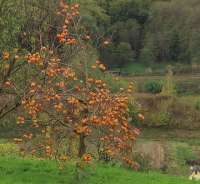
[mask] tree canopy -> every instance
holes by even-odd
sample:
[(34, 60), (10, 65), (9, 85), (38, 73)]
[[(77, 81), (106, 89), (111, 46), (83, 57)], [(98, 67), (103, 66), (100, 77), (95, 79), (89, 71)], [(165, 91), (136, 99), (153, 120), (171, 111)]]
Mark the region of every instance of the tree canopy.
[[(199, 33), (200, 29), (199, 22), (200, 2), (197, 0), (186, 1), (188, 0), (176, 0), (172, 1), (166, 0), (86, 0), (70, 0), (70, 2), (75, 2), (80, 4), (81, 10), (81, 24), (87, 29), (85, 30), (91, 38), (90, 44), (98, 51), (102, 60), (110, 67), (122, 67), (131, 62), (140, 63), (159, 63), (166, 62), (197, 63), (200, 56), (200, 40)], [(54, 43), (56, 28), (60, 23), (53, 12), (57, 6), (57, 1), (53, 0), (40, 1), (42, 0), (26, 1), (19, 0), (15, 1), (9, 0), (8, 1), (0, 0), (1, 7), (0, 10), (0, 25), (1, 29), (0, 40), (1, 40), (0, 47), (1, 51), (19, 46), (33, 52), (41, 41), (39, 38), (45, 36), (40, 34), (43, 30), (51, 39), (47, 38), (43, 39), (41, 43), (45, 43), (48, 39), (48, 45)], [(120, 53), (124, 52), (126, 57), (120, 59), (116, 59), (116, 52)], [(101, 45), (102, 41), (108, 41), (110, 45), (106, 48)], [(49, 30), (48, 25), (53, 25)], [(16, 16), (9, 16), (14, 14)], [(5, 44), (7, 48), (3, 47)], [(17, 11), (19, 9), (22, 11)], [(36, 37), (37, 39), (32, 39)]]

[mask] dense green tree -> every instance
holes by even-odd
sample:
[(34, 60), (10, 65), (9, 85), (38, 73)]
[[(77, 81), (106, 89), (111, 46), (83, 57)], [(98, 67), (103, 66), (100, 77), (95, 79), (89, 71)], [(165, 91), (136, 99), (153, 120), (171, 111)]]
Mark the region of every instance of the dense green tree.
[(134, 61), (134, 53), (132, 49), (131, 50), (131, 46), (130, 44), (125, 42), (122, 42), (118, 44), (115, 50), (115, 59), (117, 67), (119, 67), (121, 69), (128, 64), (129, 64)]
[[(199, 32), (199, 23), (198, 25), (199, 18), (198, 14), (200, 7), (200, 2), (196, 0), (187, 1), (187, 0), (176, 0), (172, 1), (157, 1), (151, 4), (151, 15), (148, 20), (145, 26), (145, 40), (143, 48), (145, 52), (147, 58), (151, 58), (153, 53), (154, 62), (190, 62), (196, 62), (200, 59), (199, 56), (199, 40), (197, 35)], [(140, 59), (144, 59), (143, 55), (141, 55)]]
[[(21, 25), (22, 25), (24, 20), (23, 18), (23, 7), (21, 7), (22, 0), (15, 0), (17, 1), (9, 0), (0, 0), (0, 52), (4, 50), (6, 50), (17, 47), (17, 40), (16, 36), (17, 34), (20, 30)], [(22, 10), (22, 11), (19, 11), (19, 9)]]
[[(140, 0), (114, 0), (116, 1), (111, 0), (107, 1), (101, 0), (99, 0), (99, 4), (106, 9), (107, 14), (110, 16), (110, 21), (111, 19), (110, 25), (106, 30), (106, 34), (111, 37), (112, 41), (115, 46), (115, 48), (123, 48), (121, 44), (119, 43), (125, 42), (129, 45), (132, 52), (133, 60), (138, 59), (140, 54), (141, 49), (143, 44), (144, 34), (144, 26), (146, 21), (147, 21), (149, 14), (149, 9), (150, 1)], [(113, 55), (111, 47), (104, 52), (106, 52), (102, 58), (106, 59), (110, 59)], [(123, 63), (130, 62), (127, 60), (123, 60), (125, 61), (120, 61)], [(110, 57), (105, 57), (105, 55), (110, 55), (108, 56)], [(112, 52), (112, 53), (109, 54), (109, 52)], [(111, 63), (113, 62), (108, 62)]]
[(105, 64), (110, 65), (108, 66), (120, 68), (121, 71), (123, 67), (129, 64), (135, 60), (135, 56), (130, 44), (126, 42), (120, 42), (117, 46), (111, 45), (107, 47), (102, 50), (102, 54), (101, 55), (103, 60), (107, 61), (106, 62)]

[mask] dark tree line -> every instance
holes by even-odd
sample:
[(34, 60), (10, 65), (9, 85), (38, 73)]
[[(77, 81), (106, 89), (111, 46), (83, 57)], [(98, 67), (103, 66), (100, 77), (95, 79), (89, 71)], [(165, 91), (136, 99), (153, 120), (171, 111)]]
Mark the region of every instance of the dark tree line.
[(132, 62), (143, 63), (159, 63), (163, 62), (172, 63), (176, 62), (183, 63), (198, 63), (200, 58), (200, 28), (199, 23), (200, 1), (196, 0), (186, 1), (188, 0), (177, 0), (169, 1), (159, 0), (155, 1), (147, 0), (123, 0), (107, 1), (99, 0), (100, 6), (105, 8), (107, 14), (110, 18), (110, 24), (106, 29), (106, 33), (111, 36), (113, 41), (111, 45), (101, 50), (101, 56), (103, 60), (107, 61), (110, 66), (122, 67)]

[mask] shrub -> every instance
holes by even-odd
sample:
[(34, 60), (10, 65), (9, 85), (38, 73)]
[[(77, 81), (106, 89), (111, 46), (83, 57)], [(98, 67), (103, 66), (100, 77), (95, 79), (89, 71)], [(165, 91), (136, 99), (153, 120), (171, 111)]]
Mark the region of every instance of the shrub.
[(130, 123), (134, 126), (136, 127), (140, 127), (141, 125), (140, 120), (138, 118), (138, 113), (139, 115), (142, 111), (140, 106), (134, 99), (130, 99), (129, 102), (128, 108), (129, 122)]
[(7, 155), (12, 156), (16, 156), (20, 154), (19, 149), (14, 143), (1, 143), (0, 146), (0, 156), (9, 156)]
[(161, 93), (163, 86), (162, 82), (160, 81), (148, 81), (144, 84), (145, 92), (154, 93), (152, 94)]
[(199, 82), (198, 80), (195, 80), (191, 81), (187, 81), (177, 82), (176, 87), (175, 85), (176, 93), (179, 95), (195, 95), (200, 94), (200, 87)]
[(169, 113), (168, 112), (164, 112), (152, 113), (152, 112), (148, 114), (148, 118), (150, 122), (149, 121), (148, 126), (159, 127), (164, 126), (168, 126), (170, 124), (170, 120), (171, 118)]
[(144, 116), (145, 114), (145, 120), (143, 123), (143, 125), (150, 127), (167, 126), (165, 127), (173, 128), (192, 129), (196, 129), (200, 127), (199, 120), (200, 122), (200, 115), (198, 110), (196, 110), (195, 106), (195, 102), (197, 103), (195, 99), (187, 96), (187, 97), (162, 96), (161, 95), (144, 95), (140, 97), (137, 97), (137, 101), (141, 104), (141, 108), (145, 111)]
[(195, 106), (196, 110), (200, 111), (200, 97), (196, 102)]
[(167, 69), (168, 70), (167, 74), (163, 83), (162, 94), (163, 95), (171, 96), (175, 94), (176, 94), (175, 85), (173, 79), (173, 72), (171, 66), (168, 66)]
[(151, 163), (151, 159), (147, 154), (143, 154), (137, 153), (134, 155), (134, 160), (138, 163), (140, 167), (139, 168), (140, 171), (150, 171), (152, 169), (151, 165), (150, 161)]
[(143, 125), (153, 127), (167, 126), (170, 124), (171, 120), (171, 113), (169, 110), (171, 104), (173, 100), (174, 99), (170, 96), (152, 95), (143, 95), (143, 96), (136, 99), (141, 105), (141, 110), (142, 108), (144, 112), (145, 118), (144, 122), (142, 122)]

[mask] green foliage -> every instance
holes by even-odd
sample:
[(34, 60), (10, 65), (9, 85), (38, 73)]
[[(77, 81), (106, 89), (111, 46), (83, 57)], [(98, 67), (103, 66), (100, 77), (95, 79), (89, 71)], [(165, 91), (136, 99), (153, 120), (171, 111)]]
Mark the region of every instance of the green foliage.
[[(140, 92), (144, 93), (145, 91), (145, 83), (147, 83), (149, 81), (155, 81), (159, 82), (160, 81), (163, 85), (162, 91), (161, 93), (162, 95), (171, 96), (175, 95), (182, 96), (187, 96), (192, 95), (196, 96), (200, 94), (200, 89), (199, 78), (198, 76), (190, 75), (183, 75), (179, 76), (175, 75), (174, 76), (167, 74), (164, 76), (151, 76), (150, 72), (149, 75), (145, 76), (142, 75), (142, 72), (146, 72), (145, 71), (142, 65), (136, 66), (138, 65), (134, 65), (135, 67), (135, 71), (137, 71), (138, 72), (134, 74), (136, 74), (139, 76), (134, 77), (135, 82), (136, 80), (138, 92)], [(153, 68), (153, 70), (152, 68), (153, 75), (156, 70)], [(128, 68), (133, 71), (134, 71), (132, 67)]]
[(200, 99), (197, 99), (195, 106), (196, 110), (200, 111)]
[(111, 45), (103, 49), (102, 49), (101, 53), (102, 53), (101, 57), (104, 61), (108, 61), (106, 64), (113, 67), (122, 68), (127, 65), (134, 61), (134, 52), (133, 52), (130, 44), (126, 42), (122, 42), (118, 44), (120, 45), (115, 46), (111, 44)]
[(147, 63), (153, 63), (151, 62), (155, 60), (155, 56), (154, 53), (153, 48), (146, 46), (143, 48), (142, 47), (140, 58), (139, 57), (140, 61), (140, 62)]
[[(200, 57), (198, 52), (200, 47), (198, 31), (199, 27), (195, 24), (198, 18), (198, 14), (194, 12), (199, 12), (200, 4), (196, 2), (196, 0), (189, 1), (185, 0), (163, 1), (123, 0), (117, 0), (115, 1), (109, 1), (106, 3), (101, 1), (100, 5), (106, 10), (111, 20), (110, 25), (106, 32), (110, 36), (113, 38), (113, 43), (115, 46), (122, 42), (128, 42), (131, 46), (137, 62), (152, 63), (159, 63), (163, 62), (170, 63), (189, 63), (193, 62), (198, 63)], [(196, 27), (193, 29), (190, 27)]]
[(148, 81), (146, 82), (145, 82), (144, 86), (145, 92), (154, 93), (152, 94), (161, 93), (163, 87), (163, 83), (160, 81)]
[(24, 20), (23, 15), (23, 11), (19, 11), (19, 9), (22, 10), (21, 4), (22, 2), (22, 0), (18, 0), (14, 1), (10, 0), (0, 0), (0, 52), (2, 52), (4, 50), (9, 50), (18, 46), (17, 39), (17, 35), (20, 31), (20, 29), (23, 24)]
[(98, 39), (104, 36), (106, 27), (110, 25), (110, 16), (107, 14), (105, 9), (98, 4), (97, 0), (83, 0), (85, 1), (79, 0), (74, 0), (74, 2), (76, 2), (80, 4), (81, 12), (81, 25), (88, 29), (92, 39), (91, 42), (94, 47), (97, 48), (99, 47), (101, 43), (99, 42), (102, 40)]
[(103, 79), (107, 85), (110, 90), (114, 93), (116, 93), (120, 91), (120, 89), (127, 89), (129, 82), (127, 80), (123, 79), (117, 80), (119, 81), (114, 81), (113, 76), (109, 74), (108, 74), (104, 76)]
[(1, 138), (13, 138), (17, 136), (18, 136), (19, 133), (18, 128), (16, 122), (16, 111), (13, 111), (15, 112), (9, 114), (9, 116), (4, 117), (6, 118), (1, 119), (0, 128), (0, 132)]
[(167, 172), (171, 174), (175, 174), (179, 175), (179, 174), (188, 176), (189, 175), (188, 170), (188, 165), (186, 165), (186, 160), (194, 160), (198, 159), (198, 152), (196, 152), (194, 151), (192, 146), (184, 142), (175, 141), (171, 141), (167, 143), (167, 155), (166, 153), (167, 159), (167, 165), (168, 167)]
[(142, 104), (141, 107), (142, 109), (146, 109), (144, 114), (145, 118), (143, 125), (150, 127), (154, 127), (163, 126), (171, 128), (180, 128), (189, 130), (189, 129), (193, 130), (199, 128), (200, 115), (195, 106), (196, 102), (195, 97), (185, 96), (187, 97), (182, 97), (154, 95), (145, 95), (147, 96), (141, 95), (143, 96), (138, 96), (136, 100), (140, 103)]
[(175, 95), (176, 91), (175, 90), (175, 85), (173, 81), (173, 72), (171, 66), (168, 66), (167, 69), (167, 74), (164, 81), (163, 80), (163, 84), (162, 95), (166, 95), (168, 96)]
[(80, 161), (80, 162), (76, 164), (75, 174), (75, 178), (74, 180), (79, 183), (80, 182), (83, 180), (87, 179), (88, 178), (92, 176), (90, 175), (94, 175), (96, 171), (96, 169), (95, 165), (90, 163), (90, 164), (85, 163), (84, 161)]
[(178, 146), (177, 147), (177, 158), (178, 156), (179, 160), (182, 160), (182, 164), (185, 164), (185, 162), (183, 161), (188, 160), (197, 160), (198, 158), (198, 156), (194, 154), (194, 153), (191, 148), (190, 148), (186, 145), (180, 145)]
[(199, 29), (197, 27), (194, 29), (189, 29), (195, 25), (195, 21), (198, 15), (194, 13), (193, 9), (197, 10), (200, 8), (200, 4), (194, 0), (190, 1), (182, 0), (175, 0), (173, 1), (157, 1), (154, 3), (152, 3), (151, 13), (151, 17), (150, 21), (146, 25), (146, 34), (144, 44), (144, 48), (150, 52), (146, 54), (146, 58), (151, 58), (153, 53), (155, 63), (156, 62), (163, 62), (167, 61), (167, 62), (171, 61), (178, 62), (178, 61), (187, 63), (192, 61), (193, 59), (196, 60), (195, 58), (199, 58), (199, 55), (197, 51), (199, 48), (198, 39), (199, 41), (199, 36), (196, 35), (195, 29)]
[(20, 154), (19, 149), (20, 148), (16, 148), (18, 147), (13, 143), (0, 143), (0, 156), (9, 156), (7, 155), (14, 156), (19, 156), (19, 152)]
[(116, 51), (115, 49), (114, 54), (116, 56), (114, 56), (116, 64), (119, 68), (121, 68), (129, 63), (132, 63), (130, 62), (134, 61), (134, 54), (129, 43), (123, 42), (122, 42), (116, 47)]
[(128, 114), (130, 118), (131, 118), (129, 122), (135, 126), (135, 127), (139, 127), (141, 125), (138, 119), (138, 114), (139, 114), (141, 110), (139, 105), (137, 103), (135, 99), (131, 99), (129, 100), (128, 109)]
[(149, 13), (149, 1), (141, 0), (140, 1), (136, 0), (120, 0), (112, 1), (112, 0), (107, 2), (107, 4), (103, 3), (100, 3), (106, 10), (111, 19), (110, 26), (107, 27), (106, 31), (107, 35), (112, 37), (113, 44), (107, 48), (101, 49), (101, 57), (105, 63), (108, 61), (108, 65), (112, 67), (117, 67), (121, 68), (135, 61), (139, 56), (140, 51), (144, 34), (144, 23), (147, 21)]
[[(134, 62), (141, 62), (149, 64), (166, 62), (170, 63), (198, 63), (200, 58), (199, 51), (200, 46), (199, 42), (200, 38), (198, 32), (199, 26), (194, 22), (198, 22), (198, 15), (200, 4), (195, 0), (189, 1), (185, 0), (165, 1), (137, 0), (87, 0), (83, 1), (79, 0), (71, 0), (67, 2), (80, 3), (81, 7), (81, 17), (80, 26), (84, 25), (91, 36), (90, 44), (99, 50), (102, 59), (109, 67), (113, 68), (117, 67), (122, 68)], [(57, 1), (51, 0), (47, 1), (35, 0), (29, 2), (21, 0), (14, 1), (10, 0), (0, 0), (0, 41), (0, 51), (7, 50), (18, 46), (26, 49), (30, 51), (34, 50), (41, 44), (37, 34), (41, 34), (41, 30), (45, 32), (42, 36), (42, 43), (46, 45), (56, 45), (55, 38), (55, 32), (60, 23), (53, 12), (57, 9), (58, 5)], [(104, 37), (112, 40), (112, 44), (105, 47), (101, 45)], [(48, 39), (49, 35), (52, 39)], [(22, 11), (16, 11), (20, 9)], [(51, 29), (52, 27), (56, 30)]]
[[(151, 110), (151, 113), (146, 114), (148, 121), (147, 125), (145, 122), (145, 124), (149, 127), (169, 127), (171, 121), (171, 117), (169, 113), (170, 112), (163, 112), (162, 110), (158, 112), (154, 112), (154, 114)], [(162, 106), (161, 108), (163, 108)]]
[[(198, 15), (200, 4), (193, 0), (189, 1), (185, 0), (165, 1), (137, 0), (87, 0), (83, 1), (79, 0), (71, 0), (67, 2), (80, 3), (81, 7), (81, 17), (80, 26), (84, 25), (91, 36), (90, 44), (99, 50), (102, 59), (110, 68), (117, 67), (122, 68), (133, 62), (141, 62), (150, 64), (166, 62), (167, 63), (198, 63), (200, 57), (199, 52), (200, 46), (199, 42), (200, 38), (198, 32), (199, 26), (194, 22), (198, 22)], [(0, 51), (7, 50), (18, 46), (33, 52), (41, 43), (37, 34), (41, 34), (41, 30), (47, 34), (42, 34), (42, 44), (49, 45), (56, 45), (55, 38), (55, 33), (60, 23), (53, 12), (57, 9), (58, 5), (57, 1), (53, 0), (45, 1), (38, 0), (28, 1), (19, 0), (15, 1), (9, 0), (0, 0), (0, 41)], [(105, 38), (112, 39), (112, 45), (104, 47), (101, 43)], [(48, 39), (49, 35), (52, 39)]]
[(189, 81), (178, 82), (176, 83), (175, 88), (177, 94), (180, 95), (199, 95), (200, 93), (200, 88), (199, 81), (197, 80), (190, 81), (188, 80)]
[(160, 113), (156, 115), (155, 113), (154, 118), (156, 118), (152, 121), (155, 123), (152, 123), (156, 126), (165, 126), (169, 125), (170, 120), (170, 116), (169, 113), (165, 112), (160, 112)]
[(134, 156), (134, 160), (140, 165), (140, 170), (139, 168), (140, 171), (145, 172), (150, 171), (152, 169), (151, 166), (150, 161), (151, 163), (151, 161), (148, 155), (137, 153), (139, 154), (135, 154)]

